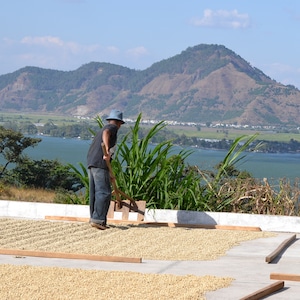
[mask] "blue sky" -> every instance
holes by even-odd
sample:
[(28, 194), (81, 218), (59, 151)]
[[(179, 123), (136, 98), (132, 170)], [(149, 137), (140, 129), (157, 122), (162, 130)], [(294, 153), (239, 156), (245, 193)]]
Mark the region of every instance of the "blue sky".
[(187, 48), (202, 44), (216, 44), (223, 45), (237, 54), (275, 80), (284, 84), (292, 84), (300, 89), (300, 61), (299, 57), (300, 43), (300, 1), (296, 0), (184, 0), (153, 0), (149, 1), (137, 0), (5, 0), (1, 2), (0, 19), (0, 75), (10, 73), (26, 66), (34, 66), (65, 71), (74, 70), (91, 61), (114, 63), (134, 69), (142, 70), (161, 60), (177, 55)]

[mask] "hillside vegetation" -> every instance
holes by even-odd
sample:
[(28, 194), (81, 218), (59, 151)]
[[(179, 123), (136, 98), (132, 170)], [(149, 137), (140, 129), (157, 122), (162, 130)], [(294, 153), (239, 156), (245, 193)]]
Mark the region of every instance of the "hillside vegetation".
[(187, 49), (179, 54), (156, 63), (144, 70), (135, 70), (108, 63), (92, 62), (84, 65), (76, 70), (67, 72), (63, 71), (43, 69), (35, 67), (26, 67), (12, 73), (0, 76), (0, 103), (2, 112), (10, 112), (71, 115), (86, 117), (104, 116), (113, 108), (123, 109), (125, 117), (135, 119), (141, 111), (145, 119), (166, 120), (185, 122), (208, 123), (219, 123), (251, 125), (300, 126), (300, 91), (291, 85), (286, 86), (273, 80), (258, 69), (252, 66), (237, 54), (221, 45), (209, 45), (201, 44)]

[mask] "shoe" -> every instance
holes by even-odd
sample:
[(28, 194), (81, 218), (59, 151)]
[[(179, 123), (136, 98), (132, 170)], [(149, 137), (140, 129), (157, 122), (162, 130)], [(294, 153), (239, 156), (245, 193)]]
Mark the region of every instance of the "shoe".
[(91, 224), (90, 222), (91, 226), (101, 230), (104, 230), (108, 228), (103, 224), (97, 223), (95, 223), (91, 222)]

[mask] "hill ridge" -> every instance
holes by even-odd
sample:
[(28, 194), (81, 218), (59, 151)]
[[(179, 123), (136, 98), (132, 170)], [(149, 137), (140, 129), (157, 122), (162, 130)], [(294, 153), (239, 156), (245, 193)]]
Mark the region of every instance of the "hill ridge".
[(89, 62), (72, 71), (62, 71), (28, 66), (11, 73), (0, 76), (0, 104), (3, 112), (24, 112), (47, 113), (87, 116), (91, 117), (107, 114), (113, 108), (120, 108), (128, 118), (135, 118), (141, 111), (144, 118), (162, 120), (187, 121), (199, 123), (230, 123), (242, 125), (300, 125), (300, 91), (292, 85), (284, 85), (275, 81), (258, 69), (252, 66), (237, 54), (222, 45), (213, 45), (201, 44), (186, 49), (179, 54), (155, 63), (145, 70), (136, 70), (118, 65), (105, 62)]

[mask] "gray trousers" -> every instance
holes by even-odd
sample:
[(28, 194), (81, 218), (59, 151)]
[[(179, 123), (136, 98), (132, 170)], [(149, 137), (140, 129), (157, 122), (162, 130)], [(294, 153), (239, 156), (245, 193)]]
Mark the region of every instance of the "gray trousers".
[(90, 216), (90, 221), (94, 223), (102, 224), (106, 224), (107, 220), (107, 215), (110, 204), (111, 198), (111, 192), (112, 194), (111, 185), (109, 171), (105, 169), (91, 167), (88, 171), (89, 179), (89, 194)]

